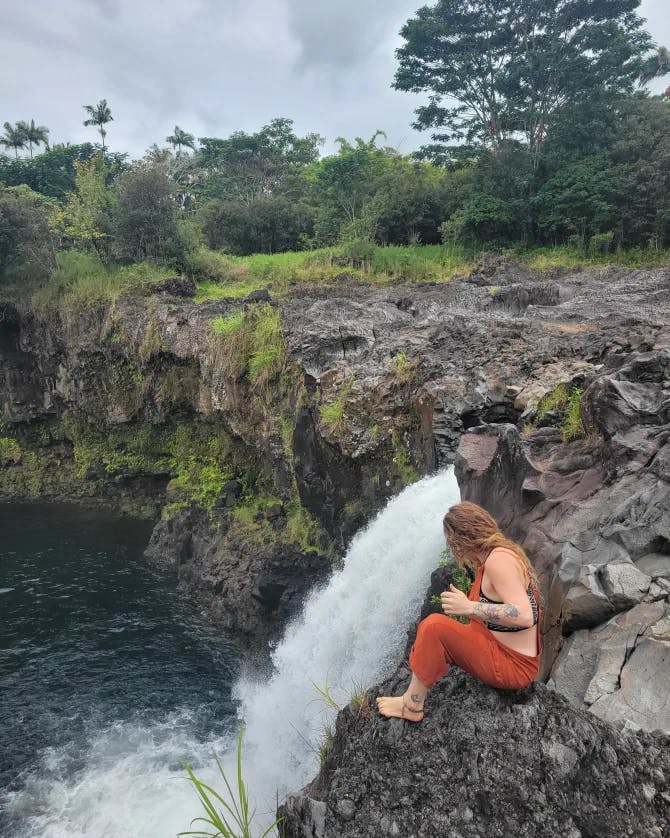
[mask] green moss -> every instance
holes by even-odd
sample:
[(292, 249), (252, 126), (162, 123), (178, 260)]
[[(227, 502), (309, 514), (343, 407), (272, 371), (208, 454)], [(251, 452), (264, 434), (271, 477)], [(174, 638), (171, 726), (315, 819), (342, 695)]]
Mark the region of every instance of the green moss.
[(61, 422), (64, 435), (73, 443), (76, 474), (81, 479), (97, 475), (115, 478), (132, 475), (163, 475), (172, 477), (171, 488), (181, 494), (184, 503), (195, 502), (206, 508), (211, 506), (220, 495), (223, 487), (236, 473), (231, 461), (232, 442), (225, 432), (213, 426), (194, 422), (173, 426), (133, 425), (99, 426), (82, 420), (71, 414), (66, 414)]
[(138, 361), (124, 357), (113, 362), (109, 368), (108, 376), (109, 388), (109, 396), (113, 402), (119, 405), (127, 417), (131, 417), (138, 411), (142, 404), (144, 392), (142, 371)]
[[(248, 489), (241, 503), (237, 504), (233, 509), (231, 531), (236, 537), (261, 547), (271, 544), (285, 544), (296, 545), (304, 554), (315, 553), (331, 555), (332, 550), (329, 538), (319, 523), (301, 504), (297, 493), (286, 502), (257, 485), (252, 491)], [(267, 510), (278, 505), (284, 510), (281, 522), (267, 520)]]
[(303, 553), (323, 553), (328, 552), (329, 540), (322, 527), (310, 513), (300, 504), (299, 500), (295, 499), (287, 506), (287, 515), (286, 526), (281, 538), (287, 542), (297, 544)]
[(167, 504), (161, 509), (161, 516), (162, 520), (169, 520), (175, 517), (181, 511), (190, 507), (190, 502), (186, 501), (180, 501)]
[(22, 450), (17, 440), (7, 437), (0, 437), (0, 466), (4, 466), (12, 464), (18, 464), (22, 458)]
[(393, 458), (402, 481), (405, 486), (416, 481), (419, 476), (411, 461), (410, 453), (397, 430), (393, 430), (391, 436), (394, 453)]

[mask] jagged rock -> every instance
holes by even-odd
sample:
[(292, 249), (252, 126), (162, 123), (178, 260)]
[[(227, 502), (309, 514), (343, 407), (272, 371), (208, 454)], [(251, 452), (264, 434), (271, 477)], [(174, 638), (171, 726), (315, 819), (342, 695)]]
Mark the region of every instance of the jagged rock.
[[(611, 404), (592, 420), (607, 437), (606, 445), (584, 441), (565, 446), (556, 427), (533, 433), (522, 483), (495, 491), (501, 511), (522, 532), (552, 590), (546, 611), (557, 643), (567, 582), (554, 574), (564, 542), (591, 526), (591, 500), (611, 515), (599, 524), (602, 540), (620, 544), (634, 562), (648, 553), (670, 553), (664, 487), (670, 464), (665, 418), (665, 362), (657, 358), (670, 336), (669, 270), (632, 271), (624, 268), (562, 273), (559, 281), (495, 255), (484, 259), (470, 279), (381, 289), (345, 276), (329, 287), (294, 285), (291, 298), (273, 302), (263, 290), (244, 300), (217, 300), (200, 303), (173, 296), (173, 280), (151, 299), (125, 294), (112, 305), (100, 303), (69, 309), (65, 304), (48, 319), (0, 301), (0, 410), (13, 435), (21, 436), (22, 461), (0, 469), (0, 495), (71, 499), (87, 495), (100, 502), (155, 515), (167, 498), (171, 474), (102, 466), (87, 467), (84, 482), (72, 449), (74, 441), (59, 427), (58, 444), (50, 442), (50, 430), (66, 412), (86, 419), (94, 428), (153, 428), (194, 421), (222, 426), (285, 503), (294, 490), (341, 549), (382, 503), (414, 477), (452, 462), (461, 434), (487, 423), (516, 423), (521, 413), (531, 417), (535, 400), (562, 381), (587, 385), (582, 401), (586, 416), (601, 373), (612, 379), (605, 389)], [(212, 342), (212, 320), (265, 302), (280, 306), (287, 354), (286, 374), (261, 397), (240, 364), (235, 374)], [(508, 307), (492, 304), (491, 288), (521, 287), (531, 304), (518, 317)], [(321, 409), (342, 400), (342, 421), (325, 423)], [(29, 467), (37, 444), (47, 466), (37, 480)], [(170, 553), (178, 553), (185, 542), (176, 530)], [(217, 502), (225, 510), (236, 501), (229, 492)], [(661, 597), (664, 586), (659, 580), (646, 596)], [(521, 463), (512, 450), (503, 471)], [(206, 571), (191, 576), (209, 590)], [(241, 609), (259, 607), (255, 600)]]
[(554, 283), (544, 285), (532, 285), (528, 286), (520, 284), (509, 285), (498, 289), (491, 295), (491, 304), (502, 306), (514, 313), (519, 314), (526, 310), (529, 305), (554, 306), (558, 304), (559, 298), (559, 286)]
[(162, 293), (177, 297), (195, 297), (196, 293), (196, 286), (194, 280), (189, 277), (183, 277), (175, 278), (169, 277), (151, 286), (153, 291), (157, 293)]
[[(669, 450), (670, 425), (650, 426), (618, 431), (604, 441), (595, 434), (566, 445), (557, 432), (545, 428), (522, 438), (511, 426), (483, 426), (463, 434), (455, 463), (464, 497), (480, 503), (492, 512), (513, 536), (520, 534), (544, 581), (548, 640), (548, 662), (560, 638), (555, 628), (564, 624), (566, 631), (595, 624), (643, 599), (650, 587), (651, 576), (632, 563), (651, 553), (670, 553), (670, 473), (657, 466)], [(583, 395), (585, 410), (597, 393), (606, 391), (610, 379), (625, 380), (634, 388), (634, 374), (660, 388), (653, 402), (661, 404), (667, 355), (665, 351), (634, 356), (627, 365), (613, 372), (601, 372)], [(628, 417), (630, 404), (615, 400), (603, 414), (610, 427), (626, 428), (628, 423), (617, 419), (619, 409)], [(663, 421), (666, 415), (660, 407), (655, 420)]]
[[(580, 706), (588, 705), (594, 713), (610, 720), (626, 719), (646, 729), (662, 728), (670, 731), (670, 707), (667, 701), (667, 685), (670, 681), (670, 643), (665, 635), (670, 615), (670, 606), (665, 601), (640, 604), (595, 629), (577, 631), (568, 638), (553, 668), (549, 684)], [(636, 677), (642, 671), (645, 677)]]
[[(289, 796), (282, 810), (284, 838), (373, 838), (393, 834), (409, 838), (494, 838), (550, 836), (557, 838), (660, 837), (670, 825), (670, 796), (667, 792), (667, 778), (670, 774), (670, 742), (664, 735), (619, 730), (591, 714), (571, 706), (566, 698), (538, 684), (519, 692), (496, 691), (455, 670), (439, 682), (429, 696), (426, 716), (420, 724), (382, 719), (373, 711), (358, 711), (350, 706), (338, 715), (334, 747), (313, 784)], [(396, 692), (403, 687), (409, 672), (403, 667), (371, 694)], [(324, 821), (311, 819), (306, 826), (302, 813), (317, 808)]]
[(638, 569), (631, 563), (611, 564), (606, 565), (602, 568), (601, 577), (604, 591), (608, 599), (616, 609), (627, 609), (640, 602), (648, 591), (651, 583), (651, 578)]
[(670, 555), (658, 553), (651, 553), (639, 558), (635, 563), (637, 568), (654, 579), (664, 578), (670, 581)]
[(319, 553), (303, 553), (297, 545), (276, 542), (259, 545), (244, 542), (228, 534), (229, 513), (226, 508), (215, 508), (209, 512), (192, 505), (157, 523), (144, 556), (151, 562), (176, 573), (182, 590), (202, 606), (216, 623), (236, 633), (240, 639), (259, 641), (273, 638), (292, 616), (298, 613), (306, 595), (314, 585), (323, 581), (331, 571), (331, 561)]

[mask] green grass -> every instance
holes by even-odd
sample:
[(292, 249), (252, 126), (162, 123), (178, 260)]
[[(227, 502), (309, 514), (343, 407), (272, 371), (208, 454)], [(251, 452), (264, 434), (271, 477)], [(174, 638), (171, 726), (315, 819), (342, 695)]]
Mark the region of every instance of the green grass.
[(71, 250), (60, 252), (57, 257), (57, 268), (51, 280), (36, 289), (32, 296), (32, 305), (36, 310), (44, 312), (59, 307), (69, 308), (113, 302), (121, 296), (130, 292), (143, 293), (149, 284), (160, 281), (169, 276), (176, 276), (175, 272), (150, 263), (139, 263), (126, 266), (106, 265), (93, 253)]
[(564, 441), (567, 442), (577, 439), (583, 438), (586, 434), (586, 430), (581, 415), (581, 397), (583, 392), (583, 388), (575, 388), (570, 395), (561, 429)]
[(210, 251), (200, 256), (196, 302), (228, 298), (235, 299), (244, 297), (256, 289), (267, 288), (278, 296), (289, 294), (297, 285), (326, 284), (340, 281), (343, 273), (362, 283), (384, 285), (397, 282), (449, 281), (455, 274), (467, 272), (471, 260), (465, 250), (446, 245), (430, 245), (413, 247), (395, 246), (378, 247), (373, 245), (368, 269), (357, 267), (354, 260), (348, 259), (346, 246), (271, 254), (256, 254), (244, 257), (236, 257)]
[[(447, 282), (457, 275), (467, 275), (487, 247), (474, 250), (451, 244), (407, 246), (372, 246), (365, 268), (358, 267), (356, 260), (349, 254), (346, 245), (314, 250), (236, 257), (211, 251), (202, 253), (199, 261), (210, 269), (199, 271), (197, 301), (246, 297), (251, 291), (266, 288), (279, 297), (291, 294), (297, 285), (341, 283), (343, 274), (359, 283), (384, 286), (394, 283)], [(511, 248), (502, 253), (534, 269), (542, 271), (563, 267), (620, 265), (636, 268), (648, 268), (670, 265), (670, 251), (638, 248), (620, 252), (604, 253), (592, 248), (585, 252), (583, 248), (564, 245), (555, 247)]]
[(264, 388), (283, 371), (286, 363), (286, 347), (283, 333), (281, 310), (270, 305), (253, 305), (245, 310), (240, 309), (227, 316), (213, 318), (210, 322), (211, 346), (214, 353), (219, 355), (225, 373), (229, 378), (236, 379), (246, 376), (255, 389), (260, 390)]
[(222, 337), (226, 337), (237, 333), (243, 326), (245, 318), (245, 313), (243, 309), (240, 309), (227, 316), (220, 316), (212, 319), (210, 323), (212, 331), (215, 335)]
[(334, 433), (342, 429), (344, 417), (344, 407), (346, 399), (354, 383), (355, 377), (352, 375), (345, 383), (342, 389), (336, 398), (331, 402), (319, 406), (319, 411), (321, 419), (324, 425), (329, 432)]
[(418, 364), (418, 359), (408, 359), (407, 355), (401, 351), (390, 361), (390, 371), (396, 381), (400, 384), (408, 384), (413, 381), (416, 375), (416, 371)]
[[(194, 819), (190, 825), (203, 824), (203, 827), (179, 833), (178, 836), (197, 836), (201, 838), (253, 838), (257, 833), (253, 826), (255, 811), (250, 809), (247, 790), (242, 771), (242, 744), (243, 730), (239, 731), (237, 746), (236, 786), (234, 790), (219, 760), (215, 760), (225, 789), (225, 796), (197, 778), (189, 765), (184, 766), (189, 780), (193, 786), (203, 810), (204, 814)], [(282, 819), (278, 819), (261, 833), (260, 838), (264, 838), (274, 830)]]
[(565, 245), (563, 246), (522, 249), (514, 250), (513, 254), (518, 260), (532, 268), (542, 271), (560, 267), (567, 268), (574, 268), (580, 266), (600, 266), (617, 265), (633, 268), (650, 268), (661, 267), (670, 265), (670, 251), (638, 248), (607, 253), (597, 252), (589, 252), (585, 253), (583, 249)]
[(537, 406), (536, 413), (534, 419), (535, 424), (539, 423), (548, 413), (556, 411), (564, 411), (567, 407), (570, 401), (571, 390), (568, 384), (562, 383), (557, 386), (551, 391), (541, 398)]

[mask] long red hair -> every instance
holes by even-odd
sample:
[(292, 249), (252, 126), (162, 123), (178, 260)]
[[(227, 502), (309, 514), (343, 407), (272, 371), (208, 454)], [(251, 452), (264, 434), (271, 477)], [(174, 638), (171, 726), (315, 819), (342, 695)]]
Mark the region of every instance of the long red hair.
[(446, 538), (456, 561), (460, 566), (476, 570), (494, 548), (502, 547), (512, 552), (517, 558), (524, 577), (537, 589), (538, 585), (537, 575), (524, 550), (515, 542), (504, 535), (491, 515), (481, 507), (469, 501), (465, 501), (452, 506), (444, 516), (443, 523)]

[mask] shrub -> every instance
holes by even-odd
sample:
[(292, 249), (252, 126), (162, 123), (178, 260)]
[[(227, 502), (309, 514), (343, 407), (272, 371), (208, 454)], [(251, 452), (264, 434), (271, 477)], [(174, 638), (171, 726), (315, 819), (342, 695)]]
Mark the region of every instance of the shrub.
[(113, 242), (112, 252), (116, 258), (139, 262), (146, 260), (182, 267), (185, 260), (186, 249), (177, 225), (173, 182), (159, 167), (139, 164), (119, 178), (117, 190), (117, 200), (111, 227)]
[(0, 187), (0, 280), (26, 280), (39, 281), (49, 278), (55, 267), (55, 248), (49, 225), (49, 220), (54, 210), (52, 203), (25, 186), (8, 188)]

